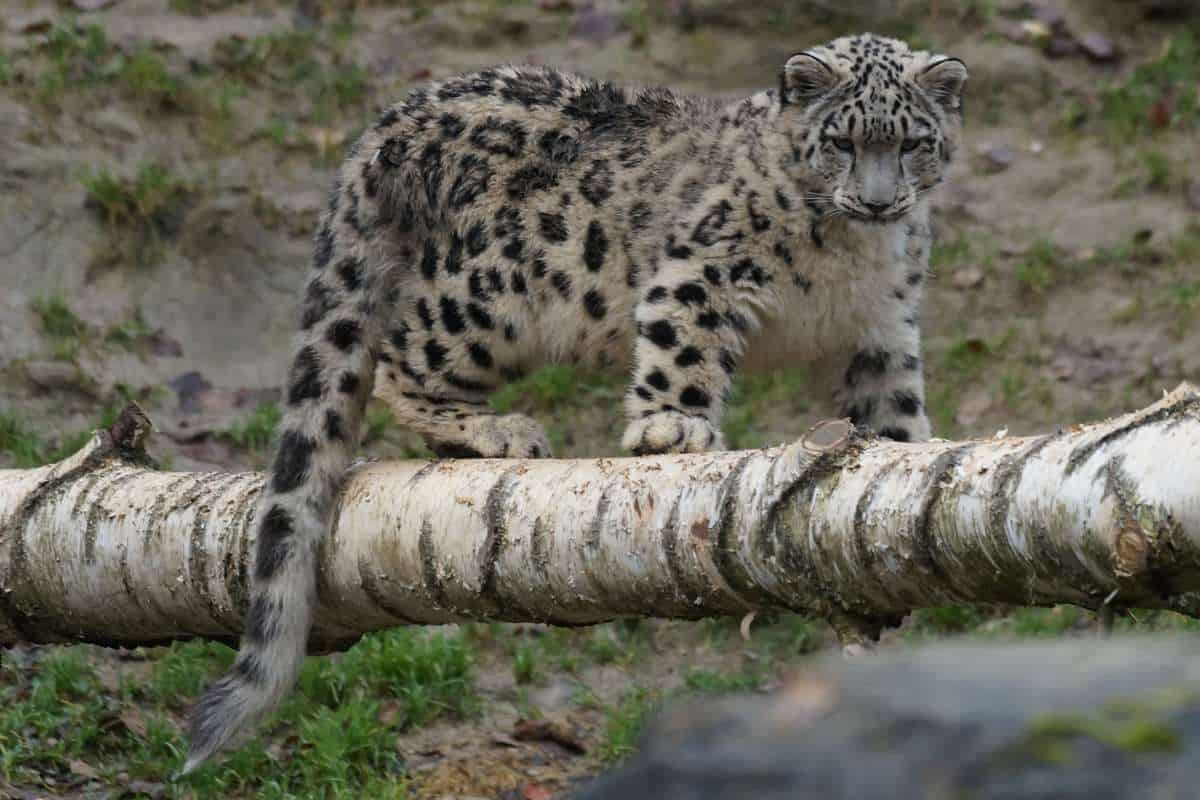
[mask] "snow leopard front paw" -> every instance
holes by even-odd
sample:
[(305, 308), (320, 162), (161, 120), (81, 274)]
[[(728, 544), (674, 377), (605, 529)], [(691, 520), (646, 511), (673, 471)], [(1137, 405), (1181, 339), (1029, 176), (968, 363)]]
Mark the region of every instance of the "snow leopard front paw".
[(552, 452), (543, 428), (537, 421), (521, 413), (500, 416), (484, 415), (472, 417), (464, 421), (464, 430), (455, 441), (430, 441), (429, 446), (438, 457), (455, 458), (551, 458)]
[(675, 453), (693, 453), (724, 448), (722, 434), (705, 417), (691, 416), (675, 411), (661, 411), (635, 420), (628, 425), (622, 439), (622, 446), (636, 455)]

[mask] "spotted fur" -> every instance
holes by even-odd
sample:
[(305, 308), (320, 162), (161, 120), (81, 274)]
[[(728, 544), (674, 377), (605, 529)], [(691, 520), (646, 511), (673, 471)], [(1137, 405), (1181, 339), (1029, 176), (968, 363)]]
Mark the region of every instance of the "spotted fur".
[(782, 69), (778, 87), (727, 105), (657, 89), (631, 90), (542, 68), (502, 67), (432, 84), (385, 112), (350, 149), (319, 231), (300, 314), (301, 331), (288, 376), (282, 433), (256, 522), (258, 546), (246, 629), (234, 668), (210, 688), (193, 712), (189, 770), (244, 733), (290, 689), (301, 663), (315, 599), (314, 558), (342, 475), (352, 456), (367, 399), (373, 391), (442, 456), (539, 457), (551, 452), (539, 424), (521, 415), (493, 416), (485, 400), (502, 382), (550, 360), (631, 367), (624, 446), (636, 453), (688, 452), (722, 447), (718, 420), (733, 377), (738, 369), (810, 362), (853, 421), (900, 441), (927, 439), (917, 317), (929, 249), (928, 192), (938, 184), (958, 142), (965, 68), (956, 60), (911, 50), (901, 42), (864, 34), (794, 55)]

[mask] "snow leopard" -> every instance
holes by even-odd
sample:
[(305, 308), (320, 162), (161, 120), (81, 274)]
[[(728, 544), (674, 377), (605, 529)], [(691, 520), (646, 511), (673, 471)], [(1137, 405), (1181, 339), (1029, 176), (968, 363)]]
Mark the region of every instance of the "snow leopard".
[(245, 736), (290, 691), (302, 662), (316, 598), (316, 557), (343, 474), (351, 464), (369, 397), (388, 403), (400, 424), (420, 434), (438, 457), (535, 458), (552, 455), (542, 426), (525, 415), (492, 413), (488, 394), (533, 368), (558, 361), (628, 371), (623, 447), (637, 456), (722, 449), (721, 413), (736, 373), (785, 365), (809, 364), (814, 381), (854, 424), (896, 441), (921, 441), (931, 436), (924, 400), (918, 312), (929, 265), (931, 193), (942, 181), (959, 143), (967, 69), (961, 60), (911, 48), (902, 41), (865, 34), (838, 39), (788, 57), (772, 87), (729, 103), (658, 88), (628, 88), (543, 67), (502, 66), (429, 84), (383, 111), (348, 150), (319, 227), (299, 312), (299, 332), (283, 392), (284, 416), (253, 528), (257, 540), (240, 651), (228, 673), (211, 685), (192, 711), (187, 772)]

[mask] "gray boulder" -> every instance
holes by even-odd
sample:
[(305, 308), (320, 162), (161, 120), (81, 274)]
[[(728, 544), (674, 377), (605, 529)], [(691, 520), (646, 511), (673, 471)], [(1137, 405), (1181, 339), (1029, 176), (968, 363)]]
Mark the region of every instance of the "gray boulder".
[(1200, 641), (1136, 637), (1109, 641), (1083, 640), (1030, 643), (943, 645), (852, 660), (833, 659), (818, 663), (773, 694), (688, 704), (668, 711), (645, 732), (638, 756), (578, 794), (578, 800), (695, 800), (811, 798), (825, 800), (903, 800), (909, 798), (959, 800), (1103, 800), (1134, 797), (1189, 798), (1200, 796)]

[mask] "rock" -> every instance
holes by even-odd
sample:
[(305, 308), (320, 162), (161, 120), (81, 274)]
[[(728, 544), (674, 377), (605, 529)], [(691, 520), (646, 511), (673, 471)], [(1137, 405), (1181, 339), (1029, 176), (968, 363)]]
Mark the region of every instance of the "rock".
[(830, 658), (808, 669), (771, 696), (708, 699), (669, 710), (645, 731), (638, 754), (615, 773), (603, 777), (577, 795), (575, 800), (710, 800), (747, 796), (759, 800), (912, 800), (935, 797), (1064, 800), (1112, 800), (1129, 797), (1189, 797), (1200, 782), (1200, 642), (1179, 638), (1140, 637), (1102, 641), (1093, 638), (1032, 643), (945, 644), (854, 659)]
[(183, 356), (183, 349), (180, 342), (161, 331), (153, 331), (148, 337), (151, 353), (156, 357), (175, 358)]
[(1191, 179), (1185, 183), (1184, 189), (1186, 202), (1192, 210), (1200, 211), (1200, 179)]
[(988, 170), (992, 172), (1001, 172), (1011, 167), (1015, 160), (1016, 156), (1014, 149), (1007, 145), (1002, 144), (998, 145), (986, 145), (983, 149), (983, 155)]
[(1075, 39), (1069, 35), (1053, 35), (1044, 45), (1043, 50), (1048, 57), (1053, 58), (1063, 58), (1074, 54), (1079, 51), (1079, 46)]
[(1058, 33), (1065, 32), (1067, 28), (1065, 15), (1059, 7), (1049, 2), (1033, 2), (1032, 6), (1033, 18), (1053, 32)]
[(983, 389), (974, 389), (961, 401), (955, 416), (956, 423), (965, 427), (970, 427), (976, 423), (993, 408), (991, 393)]
[(0, 127), (6, 134), (13, 135), (32, 126), (33, 122), (31, 114), (25, 106), (8, 97), (0, 97)]
[(112, 134), (134, 140), (140, 140), (144, 135), (142, 127), (134, 116), (113, 106), (108, 106), (91, 115), (88, 120), (93, 128), (100, 132)]
[(89, 377), (80, 370), (76, 363), (63, 361), (32, 360), (25, 363), (24, 372), (29, 382), (39, 389), (48, 393), (74, 392), (87, 397), (96, 397), (96, 387)]
[(1078, 38), (1079, 49), (1091, 60), (1102, 63), (1112, 62), (1119, 59), (1119, 53), (1115, 45), (1107, 36), (1094, 32), (1089, 32)]
[(72, 0), (72, 3), (75, 8), (82, 11), (94, 11), (102, 9), (113, 4), (116, 0)]
[(1055, 379), (1061, 381), (1066, 381), (1070, 379), (1075, 375), (1076, 367), (1073, 359), (1069, 356), (1064, 355), (1056, 357), (1049, 367), (1050, 375)]
[(167, 383), (168, 387), (175, 391), (178, 398), (180, 410), (186, 412), (199, 410), (200, 402), (204, 395), (212, 390), (213, 386), (199, 371), (191, 371), (178, 376)]
[(615, 15), (589, 6), (577, 12), (572, 25), (572, 35), (599, 43), (606, 41), (618, 32), (619, 26), (619, 20)]
[(29, 13), (15, 16), (8, 19), (6, 26), (10, 32), (21, 34), (43, 33), (51, 28), (56, 17), (51, 11), (38, 10)]
[(975, 267), (967, 267), (955, 271), (951, 281), (953, 287), (962, 290), (976, 288), (982, 284), (985, 276), (981, 268)]

